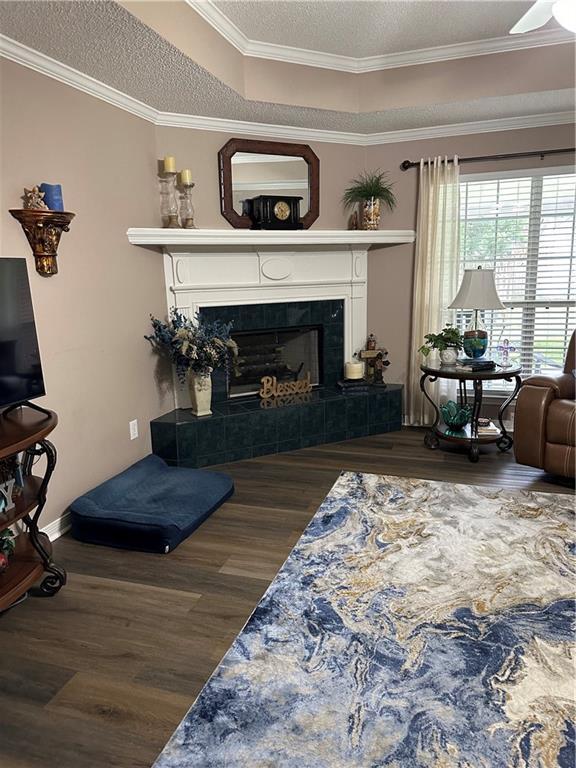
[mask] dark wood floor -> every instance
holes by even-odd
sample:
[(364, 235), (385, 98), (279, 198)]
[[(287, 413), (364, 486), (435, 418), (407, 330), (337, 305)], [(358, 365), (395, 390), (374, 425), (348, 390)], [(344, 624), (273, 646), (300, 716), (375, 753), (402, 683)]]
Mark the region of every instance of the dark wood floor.
[(489, 484), (510, 488), (573, 493), (569, 484), (556, 484), (539, 471), (517, 465), (511, 456), (488, 449), (476, 466), (455, 450), (431, 452), (423, 447), (419, 429), (399, 432), (226, 465), (236, 482), (236, 495), (174, 552), (167, 556), (142, 554), (80, 544), (67, 536), (55, 543), (55, 556), (69, 571), (69, 584), (53, 599), (32, 598), (0, 617), (0, 765), (4, 768), (149, 768), (249, 615), (342, 469), (466, 483)]

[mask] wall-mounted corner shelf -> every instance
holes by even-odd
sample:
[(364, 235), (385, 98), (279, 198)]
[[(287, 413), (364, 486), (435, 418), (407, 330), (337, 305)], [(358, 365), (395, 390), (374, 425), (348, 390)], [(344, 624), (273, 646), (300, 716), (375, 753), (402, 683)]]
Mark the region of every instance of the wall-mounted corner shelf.
[(57, 252), (62, 232), (68, 232), (70, 223), (74, 217), (75, 213), (38, 209), (9, 209), (10, 214), (19, 221), (26, 236), (33, 253), (37, 273), (45, 277), (49, 277), (58, 273)]
[(383, 246), (414, 242), (417, 234), (412, 230), (321, 230), (317, 229), (297, 230), (196, 229), (146, 228), (130, 228), (127, 232), (129, 242), (134, 245), (163, 247), (168, 246), (268, 246), (272, 245), (297, 247), (341, 245), (366, 249), (375, 246)]

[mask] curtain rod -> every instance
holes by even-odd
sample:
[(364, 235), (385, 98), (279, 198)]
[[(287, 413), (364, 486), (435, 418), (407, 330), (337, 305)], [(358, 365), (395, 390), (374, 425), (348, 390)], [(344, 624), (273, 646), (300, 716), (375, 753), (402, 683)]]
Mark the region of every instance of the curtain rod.
[[(470, 157), (459, 158), (459, 164), (477, 162), (499, 160), (518, 158), (539, 157), (542, 159), (547, 155), (571, 153), (575, 152), (576, 148), (564, 148), (562, 149), (554, 149), (541, 151), (537, 151), (491, 155)], [(411, 168), (420, 167), (420, 161), (415, 161), (404, 160), (400, 165), (401, 170), (405, 171)], [(450, 158), (447, 162), (454, 162)]]

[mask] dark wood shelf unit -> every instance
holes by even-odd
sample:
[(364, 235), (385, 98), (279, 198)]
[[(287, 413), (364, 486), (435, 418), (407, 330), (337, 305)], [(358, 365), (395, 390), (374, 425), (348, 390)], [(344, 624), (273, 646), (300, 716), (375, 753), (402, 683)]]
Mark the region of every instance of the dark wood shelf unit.
[(42, 441), (56, 426), (58, 422), (57, 416), (53, 412), (48, 416), (28, 408), (23, 407), (11, 411), (7, 414), (0, 414), (0, 459), (19, 453), (35, 443)]
[[(8, 568), (0, 575), (0, 612), (6, 610), (24, 594), (36, 586), (37, 582), (41, 581), (35, 592), (48, 596), (55, 594), (66, 583), (66, 572), (52, 561), (52, 548), (48, 537), (39, 531), (38, 521), (45, 505), (48, 485), (56, 463), (56, 449), (46, 438), (59, 422), (54, 412), (42, 413), (23, 406), (0, 415), (0, 460), (16, 454), (22, 454), (22, 465), (24, 480), (22, 492), (14, 498), (14, 505), (11, 509), (0, 512), (0, 531), (21, 520), (26, 529), (17, 537), (15, 553), (9, 558)], [(42, 457), (46, 458), (46, 469), (43, 477), (31, 474), (36, 460)]]
[[(33, 587), (44, 573), (44, 564), (39, 554), (35, 549), (27, 536), (21, 534), (18, 538), (15, 554), (10, 558), (10, 564), (8, 568), (0, 577), (0, 612), (9, 607), (23, 594)], [(43, 544), (51, 555), (51, 546), (46, 536)]]
[(32, 475), (25, 477), (23, 490), (21, 494), (14, 499), (15, 506), (11, 509), (0, 512), (0, 530), (10, 526), (32, 512), (38, 505), (38, 497), (43, 482), (43, 478)]

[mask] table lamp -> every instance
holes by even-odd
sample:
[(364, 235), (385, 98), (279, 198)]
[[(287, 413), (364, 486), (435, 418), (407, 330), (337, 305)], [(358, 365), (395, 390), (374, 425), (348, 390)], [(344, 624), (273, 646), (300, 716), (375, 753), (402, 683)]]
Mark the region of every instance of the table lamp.
[(494, 270), (478, 268), (476, 269), (466, 269), (457, 295), (449, 306), (450, 309), (469, 309), (473, 310), (472, 318), (464, 333), (463, 344), (464, 351), (468, 357), (478, 359), (484, 355), (488, 347), (488, 333), (479, 315), (479, 310), (501, 310), (505, 308), (498, 295), (495, 284)]

